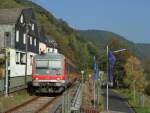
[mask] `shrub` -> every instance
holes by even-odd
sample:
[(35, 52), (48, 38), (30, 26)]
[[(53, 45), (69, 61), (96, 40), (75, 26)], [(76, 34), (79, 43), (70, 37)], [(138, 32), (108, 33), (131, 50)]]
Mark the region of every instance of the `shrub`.
[(150, 95), (150, 82), (147, 86), (145, 91), (147, 95)]

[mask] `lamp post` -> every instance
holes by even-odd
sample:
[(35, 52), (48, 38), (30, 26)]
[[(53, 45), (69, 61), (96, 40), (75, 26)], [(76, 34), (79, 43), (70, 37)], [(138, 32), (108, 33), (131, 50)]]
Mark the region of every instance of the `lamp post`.
[(108, 60), (108, 55), (109, 49), (107, 44), (107, 101), (106, 99), (107, 104), (107, 112), (109, 108), (108, 107), (109, 107), (108, 104), (108, 65), (109, 67)]
[[(108, 102), (109, 104), (108, 95), (108, 91), (109, 93), (108, 88), (109, 90), (108, 85), (109, 80), (108, 82), (109, 71), (108, 73), (109, 69), (109, 61), (108, 63), (109, 59), (108, 56), (109, 52), (109, 48), (107, 44), (107, 101), (106, 99), (107, 103), (107, 111), (109, 111), (109, 107)], [(120, 49), (112, 52), (115, 53), (121, 52), (127, 50), (125, 49)]]

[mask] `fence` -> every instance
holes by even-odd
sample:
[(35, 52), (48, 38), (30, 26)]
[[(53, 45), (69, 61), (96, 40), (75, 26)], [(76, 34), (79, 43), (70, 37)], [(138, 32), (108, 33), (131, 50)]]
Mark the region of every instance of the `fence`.
[[(7, 86), (8, 91), (9, 91), (11, 92), (21, 88), (22, 87), (26, 86), (26, 79), (28, 83), (28, 81), (31, 81), (31, 76), (28, 75), (27, 77), (26, 75), (27, 79), (26, 77), (25, 79), (25, 75), (16, 76), (12, 77), (10, 77), (10, 73), (11, 69), (10, 71), (8, 67), (10, 65), (10, 61), (9, 56), (10, 58), (9, 53), (7, 56), (6, 51), (6, 49), (0, 49), (0, 94), (3, 94), (5, 89), (6, 89), (5, 86), (6, 82), (5, 84), (6, 79), (8, 79), (8, 88)], [(6, 78), (6, 74), (7, 76), (9, 78)]]
[(96, 110), (91, 108), (80, 108), (80, 110), (74, 111), (70, 113), (100, 113)]
[(80, 108), (80, 113), (99, 113), (97, 110), (90, 108)]

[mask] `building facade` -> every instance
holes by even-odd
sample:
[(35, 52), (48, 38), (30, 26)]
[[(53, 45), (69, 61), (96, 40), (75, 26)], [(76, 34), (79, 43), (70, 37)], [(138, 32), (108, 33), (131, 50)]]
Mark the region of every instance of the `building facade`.
[(0, 92), (4, 90), (5, 82), (5, 78), (6, 72), (7, 70), (10, 86), (9, 84), (9, 89), (12, 89), (16, 87), (21, 86), (27, 83), (27, 81), (31, 81), (32, 65), (33, 56), (37, 54), (45, 53), (49, 52), (53, 52), (57, 53), (57, 45), (56, 41), (52, 38), (52, 36), (45, 35), (45, 34), (44, 30), (38, 27), (37, 26), (36, 19), (32, 8), (14, 8), (12, 9), (0, 9), (0, 50), (4, 50), (8, 52), (7, 56), (4, 54), (0, 54), (0, 59), (3, 59), (8, 61), (7, 67), (5, 67), (5, 63), (4, 61), (4, 66), (0, 66), (0, 77)]
[[(7, 58), (8, 60), (8, 66), (6, 70), (8, 71), (8, 75), (10, 78), (10, 87), (15, 87), (21, 85), (25, 83), (25, 74), (30, 75), (31, 75), (32, 71), (32, 60), (34, 55), (39, 53), (39, 43), (38, 30), (34, 13), (32, 8), (16, 8), (12, 9), (0, 9), (0, 48), (3, 49), (7, 48), (8, 54)], [(27, 80), (30, 78), (28, 75)], [(27, 69), (24, 69), (26, 68), (27, 66)], [(26, 58), (27, 55), (27, 60)]]

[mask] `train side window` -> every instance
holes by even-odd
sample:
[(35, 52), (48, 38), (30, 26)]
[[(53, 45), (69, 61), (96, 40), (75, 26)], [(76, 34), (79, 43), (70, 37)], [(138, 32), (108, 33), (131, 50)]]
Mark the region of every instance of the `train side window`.
[(16, 64), (20, 64), (20, 53), (18, 52), (16, 52)]
[(26, 54), (24, 53), (20, 53), (20, 63), (22, 64), (26, 64)]

